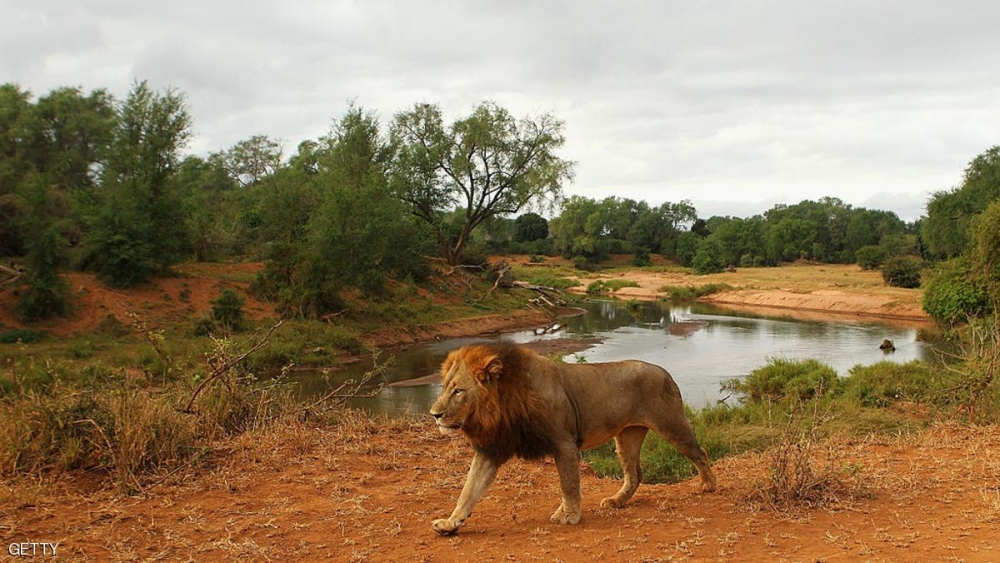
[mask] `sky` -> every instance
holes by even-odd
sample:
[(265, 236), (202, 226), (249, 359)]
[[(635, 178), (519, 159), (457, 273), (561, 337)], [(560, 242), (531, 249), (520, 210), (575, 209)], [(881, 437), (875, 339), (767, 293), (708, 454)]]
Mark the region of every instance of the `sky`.
[(0, 0), (0, 83), (14, 83), (40, 97), (57, 87), (104, 88), (122, 100), (137, 79), (184, 93), (195, 123), (189, 153), (205, 156), (258, 134), (282, 141), (285, 155), (292, 155), (300, 142), (324, 136), (352, 102), (376, 113), (384, 124), (416, 103), (439, 103), (448, 122), (463, 117), (484, 100), (493, 100), (519, 117), (550, 113), (564, 121), (565, 145), (558, 154), (576, 163), (574, 180), (564, 193), (598, 199), (614, 195), (657, 204), (690, 200), (704, 219), (714, 215), (751, 216), (779, 204), (833, 196), (855, 206), (893, 211), (908, 222), (919, 218), (931, 193), (960, 186), (967, 162), (1000, 141), (1000, 3), (995, 0), (628, 1), (416, 0), (385, 1), (129, 0)]

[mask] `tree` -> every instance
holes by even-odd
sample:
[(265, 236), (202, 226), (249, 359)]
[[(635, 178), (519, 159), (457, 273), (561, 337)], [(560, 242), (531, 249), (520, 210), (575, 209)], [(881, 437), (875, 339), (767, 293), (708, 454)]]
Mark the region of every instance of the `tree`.
[(238, 143), (222, 154), (222, 163), (230, 177), (242, 187), (257, 183), (266, 177), (275, 173), (281, 167), (282, 151), (282, 144), (278, 141), (269, 139), (266, 135), (256, 135)]
[[(516, 214), (528, 205), (554, 201), (561, 196), (563, 183), (572, 178), (572, 163), (558, 158), (555, 153), (565, 142), (562, 132), (563, 122), (548, 114), (516, 120), (503, 108), (492, 102), (483, 102), (469, 115), (446, 128), (438, 105), (418, 104), (411, 110), (397, 114), (391, 132), (393, 144), (398, 148), (393, 165), (393, 186), (395, 194), (410, 207), (412, 213), (433, 227), (448, 264), (457, 265), (473, 230), (490, 217)], [(442, 220), (446, 212), (456, 205), (463, 213), (455, 233)]]
[(530, 242), (547, 238), (549, 233), (549, 225), (547, 220), (539, 214), (532, 212), (528, 212), (517, 217), (514, 221), (513, 241), (518, 242)]
[(959, 256), (969, 244), (969, 231), (970, 223), (975, 216), (985, 210), (989, 203), (1000, 198), (1000, 146), (994, 146), (973, 159), (965, 170), (963, 183), (960, 187), (947, 191), (940, 191), (933, 194), (927, 205), (927, 215), (921, 226), (921, 238), (931, 256), (938, 258), (947, 258)]
[(1000, 201), (994, 201), (981, 213), (974, 219), (970, 232), (970, 246), (968, 250), (969, 262), (971, 273), (985, 289), (993, 311), (1000, 312)]
[[(254, 284), (255, 290), (279, 301), (286, 312), (303, 317), (314, 317), (347, 307), (340, 293), (346, 288), (358, 288), (365, 296), (378, 296), (383, 290), (388, 275), (417, 280), (428, 275), (425, 242), (430, 240), (403, 203), (390, 192), (388, 171), (393, 155), (392, 148), (382, 134), (375, 114), (352, 105), (326, 136), (313, 143), (299, 144), (304, 153), (292, 158), (290, 164), (262, 185), (249, 187), (250, 191), (263, 190), (261, 240), (266, 241), (265, 268)], [(307, 160), (308, 166), (297, 165)]]
[(163, 269), (178, 259), (187, 239), (182, 205), (171, 179), (179, 163), (181, 148), (185, 146), (190, 134), (191, 119), (182, 95), (171, 90), (161, 94), (152, 91), (144, 81), (135, 84), (126, 99), (116, 107), (116, 121), (106, 166), (103, 171), (96, 200), (90, 207), (89, 260), (103, 280), (113, 286), (130, 286), (144, 281), (158, 268)]

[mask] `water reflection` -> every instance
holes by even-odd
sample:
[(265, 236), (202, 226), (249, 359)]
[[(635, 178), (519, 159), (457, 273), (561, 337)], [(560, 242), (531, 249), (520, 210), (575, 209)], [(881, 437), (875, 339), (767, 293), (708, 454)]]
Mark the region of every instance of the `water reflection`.
[[(720, 399), (719, 384), (727, 379), (744, 376), (773, 358), (802, 359), (813, 358), (829, 365), (843, 375), (856, 365), (868, 365), (884, 360), (903, 362), (925, 358), (930, 350), (916, 339), (917, 327), (879, 322), (835, 319), (825, 322), (756, 316), (705, 304), (674, 305), (655, 302), (625, 302), (604, 300), (583, 303), (585, 314), (561, 319), (562, 329), (559, 333), (540, 335), (527, 331), (496, 337), (521, 343), (538, 339), (598, 335), (606, 339), (594, 348), (567, 357), (566, 361), (604, 362), (625, 359), (639, 359), (662, 366), (672, 373), (688, 405), (700, 407)], [(433, 374), (448, 351), (466, 344), (490, 339), (467, 338), (441, 341), (394, 352), (394, 363), (386, 373), (387, 382), (403, 381)], [(426, 412), (439, 390), (434, 384), (402, 387), (387, 387), (375, 398), (354, 400), (354, 406), (382, 412)], [(319, 394), (329, 384), (315, 373), (301, 373), (296, 376), (304, 394)], [(362, 363), (330, 376), (334, 383), (359, 376), (370, 366)], [(883, 339), (893, 340), (896, 351), (888, 355), (878, 348)]]

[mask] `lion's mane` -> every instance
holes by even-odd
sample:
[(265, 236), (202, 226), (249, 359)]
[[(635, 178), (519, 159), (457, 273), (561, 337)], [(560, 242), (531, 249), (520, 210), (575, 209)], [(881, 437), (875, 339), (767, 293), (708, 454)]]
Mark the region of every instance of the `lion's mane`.
[(501, 463), (514, 456), (530, 459), (539, 459), (554, 452), (554, 443), (549, 420), (552, 416), (546, 410), (544, 403), (534, 390), (527, 368), (528, 358), (523, 350), (516, 345), (503, 343), (471, 346), (460, 349), (449, 355), (443, 366), (442, 373), (448, 373), (454, 362), (464, 362), (469, 369), (466, 373), (485, 370), (492, 361), (499, 359), (502, 364), (502, 371), (496, 376), (496, 384), (480, 387), (476, 402), (463, 428), (469, 440), (478, 451)]

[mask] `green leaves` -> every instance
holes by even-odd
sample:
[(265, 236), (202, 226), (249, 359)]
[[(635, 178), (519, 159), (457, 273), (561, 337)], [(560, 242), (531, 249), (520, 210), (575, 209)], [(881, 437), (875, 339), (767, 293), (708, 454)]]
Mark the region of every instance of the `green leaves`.
[[(554, 153), (564, 144), (561, 121), (548, 114), (516, 120), (502, 107), (492, 102), (483, 102), (467, 117), (456, 121), (446, 128), (438, 105), (418, 104), (411, 110), (397, 115), (390, 135), (397, 150), (393, 163), (392, 185), (395, 194), (411, 208), (413, 214), (430, 224), (435, 230), (444, 255), (451, 265), (457, 264), (473, 230), (489, 218), (517, 213), (530, 204), (554, 203), (561, 196), (563, 183), (572, 179), (573, 163), (559, 158)], [(443, 218), (455, 205), (463, 213), (457, 234), (449, 235)]]

